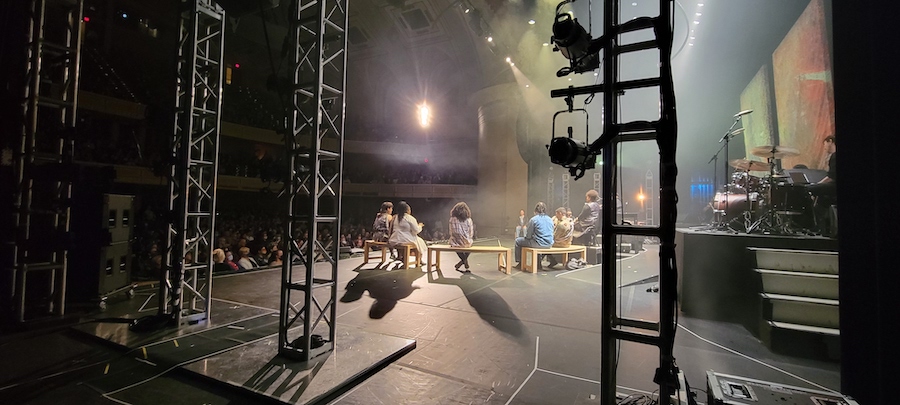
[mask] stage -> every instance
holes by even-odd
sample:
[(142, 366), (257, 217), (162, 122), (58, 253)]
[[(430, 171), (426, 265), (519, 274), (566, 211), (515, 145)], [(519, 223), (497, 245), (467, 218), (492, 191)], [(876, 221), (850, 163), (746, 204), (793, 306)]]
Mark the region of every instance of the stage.
[(838, 243), (836, 239), (814, 236), (788, 236), (693, 230), (688, 228), (679, 228), (676, 234), (676, 254), (679, 272), (678, 286), (681, 310), (686, 316), (741, 324), (754, 334), (758, 333), (759, 294), (762, 290), (759, 275), (754, 272), (756, 261), (754, 253), (747, 248), (795, 249), (817, 251), (837, 251)]
[[(315, 364), (299, 365), (277, 356), (275, 345), (280, 269), (274, 269), (214, 277), (212, 321), (208, 324), (141, 334), (131, 332), (110, 318), (134, 318), (153, 313), (155, 307), (137, 311), (154, 290), (139, 290), (136, 298), (112, 300), (106, 313), (91, 313), (73, 327), (22, 337), (4, 337), (0, 350), (7, 366), (0, 380), (0, 397), (12, 403), (130, 403), (134, 404), (243, 403), (434, 404), (457, 403), (517, 404), (599, 404), (600, 265), (576, 270), (545, 269), (534, 274), (515, 271), (510, 275), (498, 271), (494, 254), (471, 255), (472, 272), (463, 274), (448, 268), (425, 273), (422, 268), (398, 269), (398, 263), (363, 265), (361, 256), (339, 260), (338, 348)], [(726, 253), (700, 247), (712, 236), (736, 245), (744, 238), (722, 235), (681, 234), (679, 238), (688, 248), (679, 264), (685, 306), (676, 337), (675, 354), (692, 387), (704, 387), (707, 370), (816, 389), (837, 390), (840, 384), (838, 363), (809, 360), (771, 352), (740, 324), (707, 315), (717, 311), (703, 307), (728, 295), (703, 296), (698, 293), (713, 288), (713, 282), (740, 278), (723, 274), (707, 281), (696, 263), (715, 262)], [(625, 316), (653, 320), (658, 312), (658, 293), (653, 292), (659, 267), (658, 246), (650, 241), (642, 251), (623, 254), (616, 266), (619, 302)], [(657, 362), (656, 348), (623, 342), (617, 372), (620, 393), (652, 393), (656, 388), (652, 381)], [(442, 263), (455, 263), (455, 255), (447, 252)], [(499, 242), (512, 247), (512, 239)]]

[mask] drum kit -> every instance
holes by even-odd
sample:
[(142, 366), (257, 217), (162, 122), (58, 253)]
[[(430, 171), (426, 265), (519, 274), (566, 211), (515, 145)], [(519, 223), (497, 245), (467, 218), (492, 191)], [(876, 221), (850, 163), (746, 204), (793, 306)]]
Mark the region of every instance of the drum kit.
[[(731, 177), (731, 182), (725, 185), (723, 191), (717, 192), (710, 205), (714, 214), (712, 227), (735, 232), (793, 235), (807, 233), (816, 226), (812, 210), (813, 202), (804, 185), (794, 185), (788, 176), (776, 173), (776, 162), (786, 157), (796, 156), (800, 154), (797, 149), (785, 146), (765, 145), (751, 149), (750, 154), (768, 160), (766, 162), (744, 159), (729, 160), (729, 166), (735, 169)], [(761, 177), (752, 173), (769, 172)]]

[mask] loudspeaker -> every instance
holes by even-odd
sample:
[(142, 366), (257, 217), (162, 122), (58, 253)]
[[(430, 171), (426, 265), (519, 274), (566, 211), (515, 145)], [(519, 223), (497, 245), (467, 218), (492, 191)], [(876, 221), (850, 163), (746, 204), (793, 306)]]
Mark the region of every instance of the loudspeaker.
[(585, 259), (589, 264), (594, 265), (601, 263), (601, 248), (598, 246), (587, 246), (586, 249), (586, 257)]
[(838, 218), (837, 205), (831, 205), (829, 208), (829, 223), (830, 227), (829, 231), (831, 237), (836, 238), (838, 235)]
[(74, 199), (72, 218), (72, 246), (68, 270), (69, 297), (76, 302), (94, 301), (131, 283), (132, 254), (131, 245), (134, 223), (134, 196), (99, 193), (94, 190), (82, 188)]

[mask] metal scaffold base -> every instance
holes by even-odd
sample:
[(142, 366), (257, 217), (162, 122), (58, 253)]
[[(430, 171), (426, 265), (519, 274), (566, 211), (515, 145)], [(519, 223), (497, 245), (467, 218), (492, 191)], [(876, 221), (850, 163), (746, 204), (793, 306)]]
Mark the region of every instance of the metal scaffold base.
[[(307, 362), (296, 361), (277, 354), (278, 313), (272, 310), (222, 303), (213, 307), (212, 323), (140, 333), (130, 331), (126, 322), (88, 323), (76, 326), (75, 330), (105, 340), (133, 354), (109, 361), (108, 373), (87, 383), (113, 398), (131, 403), (139, 393), (128, 388), (151, 380), (163, 372), (183, 372), (229, 390), (236, 390), (244, 397), (262, 397), (288, 404), (312, 404), (327, 403), (415, 348), (417, 341), (365, 331), (352, 326), (339, 327), (337, 331), (338, 341), (332, 351)], [(134, 317), (142, 300), (130, 300), (110, 307), (106, 315), (122, 314), (126, 318)], [(120, 372), (127, 367), (128, 373)]]

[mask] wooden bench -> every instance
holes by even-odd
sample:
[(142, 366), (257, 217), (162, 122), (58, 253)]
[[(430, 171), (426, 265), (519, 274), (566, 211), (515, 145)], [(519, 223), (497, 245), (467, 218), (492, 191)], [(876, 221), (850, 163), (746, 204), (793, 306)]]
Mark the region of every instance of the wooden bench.
[[(433, 262), (436, 269), (440, 269), (440, 253), (445, 251), (450, 252), (488, 253), (498, 253), (498, 270), (504, 271), (509, 275), (511, 271), (509, 263), (509, 259), (512, 254), (512, 249), (501, 246), (482, 246), (460, 247), (454, 247), (447, 245), (430, 245), (428, 249), (426, 264), (427, 271), (431, 271), (431, 267)], [(435, 253), (436, 259), (432, 261), (433, 253)]]
[(521, 262), (522, 270), (535, 273), (540, 266), (540, 262), (539, 255), (554, 254), (563, 254), (563, 264), (567, 264), (569, 254), (580, 253), (582, 258), (586, 258), (586, 247), (582, 245), (572, 245), (568, 247), (551, 247), (547, 248), (529, 247), (522, 247)]
[(364, 264), (368, 263), (370, 258), (369, 254), (372, 248), (376, 248), (380, 249), (381, 253), (381, 263), (384, 263), (387, 259), (387, 252), (391, 249), (387, 242), (377, 242), (373, 240), (364, 240)]
[(398, 249), (398, 253), (403, 253), (403, 257), (407, 260), (403, 264), (403, 269), (409, 269), (409, 259), (411, 256), (415, 256), (415, 267), (422, 266), (421, 253), (417, 251), (415, 244), (406, 244), (391, 247), (388, 242), (377, 242), (373, 240), (366, 240), (364, 243), (364, 264), (368, 264), (370, 257), (369, 255), (370, 249), (375, 248), (380, 249), (381, 253), (381, 263), (387, 262), (387, 253), (390, 249), (394, 248)]

